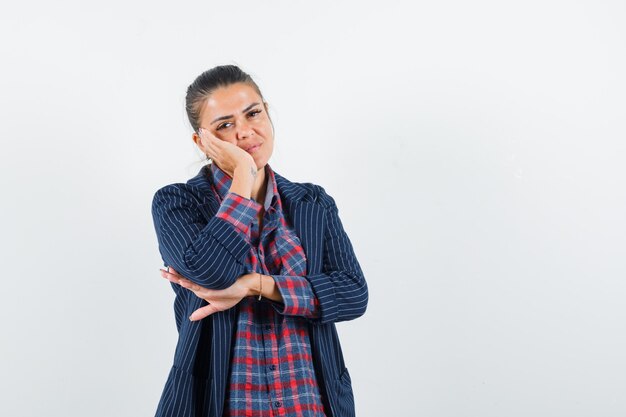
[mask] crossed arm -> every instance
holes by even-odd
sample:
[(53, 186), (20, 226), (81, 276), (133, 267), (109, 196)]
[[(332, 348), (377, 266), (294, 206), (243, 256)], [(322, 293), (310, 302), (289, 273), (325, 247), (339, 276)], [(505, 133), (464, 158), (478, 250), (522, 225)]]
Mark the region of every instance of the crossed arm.
[[(245, 257), (249, 251), (248, 228), (262, 206), (255, 201), (230, 192), (215, 215), (207, 223), (189, 184), (173, 184), (158, 190), (152, 204), (153, 219), (159, 243), (159, 249), (165, 264), (176, 272), (164, 277), (195, 292), (199, 296), (212, 301), (199, 312), (193, 312), (191, 319), (198, 319), (240, 301), (244, 296), (258, 294), (258, 274), (250, 274), (245, 269)], [(301, 276), (267, 275), (263, 277), (263, 294), (280, 313), (303, 316), (317, 324), (354, 319), (364, 313), (368, 302), (367, 286), (351, 244), (342, 226), (334, 200), (320, 186), (316, 186), (319, 194), (318, 200), (325, 206), (324, 273)]]

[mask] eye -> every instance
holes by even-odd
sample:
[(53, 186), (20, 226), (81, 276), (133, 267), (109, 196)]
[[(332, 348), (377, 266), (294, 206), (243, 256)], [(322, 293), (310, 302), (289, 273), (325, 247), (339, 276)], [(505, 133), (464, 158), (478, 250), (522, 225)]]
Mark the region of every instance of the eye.
[(216, 130), (220, 130), (225, 127), (227, 126), (225, 125), (229, 125), (232, 123), (228, 122), (227, 122), (220, 124), (216, 129)]
[[(260, 113), (263, 111), (257, 109), (250, 111), (248, 114), (249, 117), (255, 117)], [(224, 128), (231, 127), (226, 125), (232, 125), (232, 123), (228, 122), (227, 122), (220, 124), (216, 129), (216, 130), (220, 130), (223, 128)]]

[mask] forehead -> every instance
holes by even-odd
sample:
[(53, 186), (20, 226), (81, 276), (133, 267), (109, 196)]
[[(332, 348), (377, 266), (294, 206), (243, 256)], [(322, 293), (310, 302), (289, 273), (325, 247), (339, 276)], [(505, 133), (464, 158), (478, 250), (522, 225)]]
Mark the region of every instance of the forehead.
[(238, 114), (245, 108), (252, 103), (257, 102), (261, 103), (263, 101), (254, 88), (246, 84), (241, 83), (237, 83), (224, 87), (220, 87), (211, 94), (206, 101), (203, 110), (203, 117), (216, 117), (224, 115)]

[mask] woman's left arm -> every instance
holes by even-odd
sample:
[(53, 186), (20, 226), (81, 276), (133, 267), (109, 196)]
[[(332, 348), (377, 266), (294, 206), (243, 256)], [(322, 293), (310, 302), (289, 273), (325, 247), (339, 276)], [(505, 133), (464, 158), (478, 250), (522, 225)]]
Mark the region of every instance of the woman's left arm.
[(339, 217), (338, 209), (334, 199), (321, 186), (317, 185), (319, 193), (318, 199), (325, 207), (324, 266), (322, 273), (305, 275), (310, 284), (319, 304), (319, 317), (309, 320), (315, 324), (323, 324), (350, 320), (360, 317), (365, 313), (369, 299), (367, 283), (348, 236)]

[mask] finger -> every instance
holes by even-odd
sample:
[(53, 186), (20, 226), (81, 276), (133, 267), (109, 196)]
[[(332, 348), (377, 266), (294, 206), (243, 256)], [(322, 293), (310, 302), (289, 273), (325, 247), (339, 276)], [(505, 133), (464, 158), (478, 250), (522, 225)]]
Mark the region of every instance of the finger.
[(208, 305), (200, 308), (194, 311), (189, 317), (190, 321), (195, 321), (200, 320), (218, 311), (212, 304)]
[(217, 158), (218, 153), (215, 150), (211, 145), (208, 145), (205, 149), (207, 157), (213, 160), (214, 161), (218, 160), (218, 156)]
[(214, 135), (213, 135), (208, 131), (203, 129), (199, 129), (199, 133), (203, 150), (206, 156), (212, 159), (215, 159), (216, 153), (214, 144), (217, 140)]
[(204, 288), (192, 282), (185, 279), (179, 279), (178, 282), (180, 285), (193, 291), (198, 291)]
[[(166, 274), (167, 275), (176, 276), (180, 276), (180, 274), (179, 274), (172, 269), (174, 268), (170, 268), (169, 270), (162, 269), (160, 268), (162, 275)], [(172, 272), (173, 271), (175, 272)]]
[(200, 136), (205, 147), (209, 147), (216, 144), (221, 142), (222, 141), (218, 138), (211, 132), (209, 130), (201, 129)]
[(195, 293), (194, 294), (200, 298), (207, 298), (213, 296), (213, 290), (203, 287), (188, 280), (183, 278), (178, 281), (179, 285), (190, 290)]
[(213, 159), (213, 153), (210, 149), (211, 145), (211, 137), (210, 132), (204, 129), (200, 128), (198, 130), (201, 146), (202, 151), (204, 152), (207, 157)]
[(168, 272), (166, 270), (160, 269), (161, 275), (163, 277), (171, 281), (171, 282), (178, 283), (182, 276)]
[(211, 142), (210, 141), (210, 145), (212, 145), (218, 149), (222, 148), (223, 147), (225, 143), (229, 143), (227, 141), (220, 139), (215, 136), (213, 136), (213, 138)]
[(178, 283), (178, 279), (174, 278), (174, 276), (166, 271), (162, 269), (160, 269), (161, 276), (166, 279), (174, 283)]

